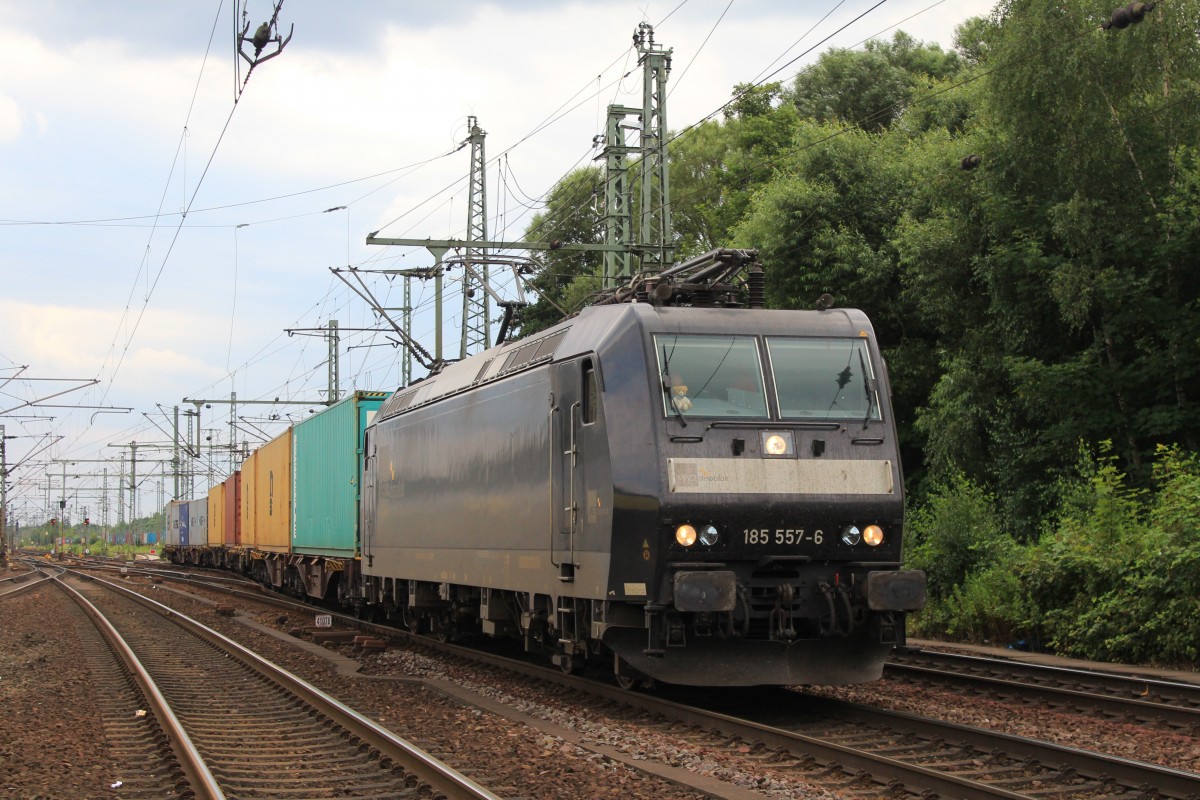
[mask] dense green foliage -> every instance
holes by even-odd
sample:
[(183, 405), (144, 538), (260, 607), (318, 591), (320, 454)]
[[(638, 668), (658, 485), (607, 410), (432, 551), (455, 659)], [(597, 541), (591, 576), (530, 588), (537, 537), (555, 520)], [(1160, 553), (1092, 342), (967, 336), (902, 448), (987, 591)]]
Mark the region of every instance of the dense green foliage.
[(1101, 660), (1179, 664), (1196, 662), (1200, 653), (1200, 459), (1175, 447), (1161, 447), (1153, 466), (1153, 481), (1147, 490), (1130, 485), (1108, 443), (1102, 443), (1098, 456), (1082, 452), (1074, 476), (1061, 485), (1062, 504), (1037, 543), (1019, 544), (1003, 529), (995, 498), (960, 476), (933, 491), (910, 517), (910, 563), (929, 572), (930, 606), (913, 620), (918, 633), (1006, 643), (1021, 641), (1069, 655)]
[[(924, 632), (983, 638), (1022, 638), (1082, 655), (1171, 660), (1195, 659), (1200, 640), (1196, 611), (1200, 490), (1193, 453), (1200, 449), (1200, 76), (1200, 0), (1167, 0), (1130, 28), (1103, 30), (1114, 0), (1002, 0), (991, 15), (961, 25), (952, 52), (901, 34), (858, 50), (830, 50), (789, 85), (738, 86), (722, 120), (707, 121), (671, 141), (672, 203), (680, 258), (722, 245), (759, 248), (773, 307), (809, 307), (824, 292), (871, 315), (889, 364), (910, 500), (911, 561), (929, 571), (931, 606), (919, 619)], [(581, 299), (595, 287), (594, 266), (576, 258), (543, 278), (556, 302)], [(598, 174), (569, 177), (546, 217), (568, 221), (583, 188), (599, 185)], [(595, 208), (589, 222), (560, 238), (601, 240)]]

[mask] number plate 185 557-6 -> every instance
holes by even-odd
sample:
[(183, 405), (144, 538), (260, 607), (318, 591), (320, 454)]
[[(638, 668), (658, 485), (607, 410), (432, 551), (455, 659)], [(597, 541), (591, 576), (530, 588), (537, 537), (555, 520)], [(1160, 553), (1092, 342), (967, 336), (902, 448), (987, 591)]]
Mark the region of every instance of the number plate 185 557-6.
[(824, 532), (819, 529), (812, 530), (800, 529), (768, 528), (755, 529), (749, 528), (743, 530), (743, 544), (750, 545), (795, 545), (805, 543), (809, 543), (820, 546), (824, 540)]

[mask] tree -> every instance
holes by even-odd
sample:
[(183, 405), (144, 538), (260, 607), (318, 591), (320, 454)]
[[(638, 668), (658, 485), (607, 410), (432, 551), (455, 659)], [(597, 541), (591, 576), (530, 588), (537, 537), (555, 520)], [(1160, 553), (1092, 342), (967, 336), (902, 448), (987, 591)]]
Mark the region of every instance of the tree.
[[(946, 342), (945, 372), (921, 421), (935, 462), (956, 466), (996, 487), (1030, 537), (1053, 502), (1053, 484), (1068, 469), (1075, 442), (1110, 439), (1135, 480), (1148, 480), (1147, 457), (1159, 443), (1198, 441), (1200, 415), (1195, 399), (1200, 391), (1200, 313), (1196, 283), (1183, 279), (1197, 267), (1194, 142), (1200, 141), (1200, 117), (1180, 87), (1200, 79), (1197, 33), (1200, 4), (1191, 0), (1159, 7), (1143, 24), (1121, 31), (1100, 29), (1112, 8), (1100, 2), (1064, 5), (1046, 0), (1011, 0), (1000, 5), (976, 52), (987, 77), (970, 137), (982, 167), (968, 175), (978, 185), (972, 201), (944, 211), (977, 237), (971, 277), (981, 302), (968, 302), (977, 335)], [(962, 437), (937, 437), (937, 431), (974, 431), (974, 446), (964, 453)], [(960, 387), (973, 383), (981, 390), (966, 403)]]
[[(586, 167), (571, 172), (551, 190), (546, 202), (545, 211), (534, 216), (525, 234), (526, 240), (559, 241), (566, 243), (597, 244), (603, 241), (602, 219), (603, 189), (601, 170), (596, 167)], [(597, 252), (548, 251), (542, 255), (542, 267), (529, 283), (539, 299), (520, 313), (516, 336), (529, 335), (557, 323), (582, 299), (569, 294), (569, 288), (578, 277), (597, 275), (603, 257)]]
[(778, 105), (783, 90), (779, 82), (760, 86), (741, 84), (734, 88), (733, 98), (725, 109), (722, 121), (708, 120), (673, 138), (670, 146), (673, 222), (676, 237), (677, 259), (682, 260), (731, 243), (732, 230), (747, 214), (754, 191), (771, 180), (779, 156), (792, 146), (798, 123), (797, 111), (790, 105)]
[(822, 54), (814, 66), (799, 74), (788, 97), (803, 117), (822, 122), (838, 122), (855, 125), (869, 132), (878, 132), (887, 128), (900, 117), (909, 101), (920, 88), (959, 73), (964, 63), (955, 51), (944, 51), (936, 44), (925, 44), (898, 30), (890, 41), (870, 40), (863, 50), (832, 49)]

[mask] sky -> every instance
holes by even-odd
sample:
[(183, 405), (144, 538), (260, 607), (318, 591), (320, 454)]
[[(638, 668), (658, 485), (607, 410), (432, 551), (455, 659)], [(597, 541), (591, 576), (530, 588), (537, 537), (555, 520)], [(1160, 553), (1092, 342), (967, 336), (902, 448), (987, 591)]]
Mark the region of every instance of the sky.
[[(227, 402), (199, 408), (197, 477), (181, 491), (201, 496), (230, 470), (230, 439), (255, 448), (325, 401), (329, 344), (311, 331), (337, 320), (340, 329), (381, 328), (375, 313), (331, 269), (409, 269), (434, 263), (425, 249), (367, 246), (365, 237), (463, 238), (467, 223), (468, 117), (485, 131), (488, 232), (492, 239), (519, 240), (554, 182), (601, 154), (593, 144), (609, 104), (641, 105), (641, 80), (631, 35), (641, 22), (653, 25), (656, 44), (672, 50), (666, 119), (676, 131), (719, 111), (736, 83), (790, 79), (829, 47), (853, 48), (899, 29), (950, 50), (955, 26), (971, 16), (989, 14), (992, 0), (659, 0), (520, 1), (286, 0), (279, 11), (277, 32), (292, 37), (278, 55), (253, 67), (237, 55), (237, 35), (271, 18), (271, 0), (124, 0), (113, 2), (0, 0), (0, 425), (4, 425), (10, 511), (28, 525), (45, 522), (48, 499), (69, 498), (67, 517), (118, 521), (117, 476), (137, 445), (138, 517), (151, 513), (176, 492), (169, 472), (175, 407), (194, 413), (192, 400), (291, 401), (240, 406), (234, 431)], [(401, 355), (382, 333), (343, 330), (339, 342), (339, 390), (393, 390), (401, 383)], [(413, 280), (414, 335), (433, 349), (432, 285)], [(452, 274), (446, 288), (444, 333), (448, 356), (456, 355), (461, 321), (460, 280)], [(403, 282), (368, 276), (373, 293), (389, 308), (401, 307)], [(498, 280), (498, 291), (515, 300), (515, 287)]]

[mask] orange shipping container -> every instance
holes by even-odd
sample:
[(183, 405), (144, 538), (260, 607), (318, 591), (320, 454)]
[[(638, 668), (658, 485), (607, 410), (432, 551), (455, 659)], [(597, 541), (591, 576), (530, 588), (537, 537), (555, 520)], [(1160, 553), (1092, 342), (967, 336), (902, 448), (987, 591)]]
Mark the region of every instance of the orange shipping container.
[(239, 544), (245, 547), (253, 547), (256, 541), (254, 513), (255, 506), (254, 501), (256, 481), (254, 479), (258, 457), (258, 451), (254, 451), (244, 462), (241, 468), (241, 504), (238, 511), (240, 520), (241, 540)]
[(242, 466), (242, 544), (259, 550), (275, 552), (290, 552), (291, 509), (292, 432), (290, 428), (283, 434), (262, 447), (250, 456)]
[(225, 483), (218, 483), (210, 488), (208, 499), (208, 547), (222, 547), (224, 543), (226, 522), (225, 507)]

